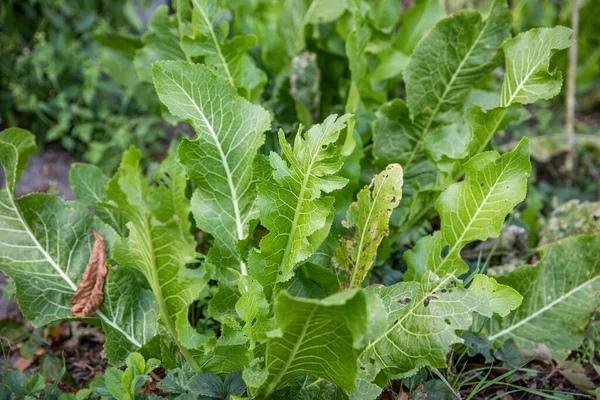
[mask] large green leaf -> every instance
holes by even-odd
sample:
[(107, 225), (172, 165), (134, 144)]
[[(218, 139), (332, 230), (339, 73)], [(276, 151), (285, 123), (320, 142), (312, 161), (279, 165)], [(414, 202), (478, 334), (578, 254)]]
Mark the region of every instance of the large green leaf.
[(362, 291), (350, 290), (335, 294), (322, 300), (295, 298), (283, 291), (277, 298), (274, 307), (275, 317), (279, 331), (276, 336), (271, 337), (268, 343), (266, 361), (268, 374), (265, 395), (272, 393), (275, 389), (293, 384), (296, 378), (303, 376), (313, 376), (333, 382), (347, 392), (354, 390), (357, 371), (357, 363), (359, 352), (357, 348), (367, 332), (367, 313), (366, 296)]
[(238, 258), (237, 263), (242, 273), (246, 274), (246, 265), (241, 261), (236, 244), (249, 236), (249, 222), (257, 217), (255, 180), (257, 175), (253, 172), (253, 165), (257, 150), (265, 140), (262, 132), (270, 128), (270, 119), (267, 111), (238, 97), (234, 88), (204, 66), (181, 62), (156, 62), (153, 67), (155, 86), (161, 100), (169, 109), (172, 114), (187, 120), (193, 125), (199, 135), (193, 140), (184, 139), (179, 148), (179, 156), (191, 179), (197, 186), (192, 199), (192, 210), (198, 227), (215, 237), (216, 247), (212, 254), (225, 253), (218, 258), (231, 257)]
[(203, 271), (186, 268), (186, 264), (195, 259), (195, 242), (190, 232), (190, 224), (188, 220), (189, 204), (185, 197), (186, 178), (184, 169), (173, 156), (168, 157), (161, 165), (154, 179), (155, 185), (151, 186), (141, 174), (139, 163), (141, 154), (137, 149), (133, 148), (125, 152), (118, 171), (107, 185), (107, 196), (128, 220), (129, 236), (121, 238), (114, 246), (112, 254), (115, 260), (121, 264), (138, 270), (144, 275), (156, 298), (162, 321), (182, 350), (199, 346), (203, 339), (190, 324), (188, 320), (188, 308), (204, 286)]
[(406, 83), (407, 103), (397, 99), (380, 107), (373, 129), (373, 155), (377, 162), (384, 164), (395, 162), (400, 163), (404, 170), (404, 206), (400, 212), (401, 216), (397, 223), (409, 227), (429, 209), (428, 203), (435, 199), (438, 193), (453, 181), (457, 161), (466, 157), (471, 134), (468, 127), (460, 119), (467, 97), (476, 83), (502, 62), (501, 43), (510, 36), (510, 16), (504, 0), (498, 0), (493, 3), (489, 16), (484, 20), (480, 13), (472, 10), (461, 11), (439, 21), (428, 35), (420, 41), (412, 55), (404, 73)]
[(469, 270), (460, 255), (462, 248), (468, 243), (479, 240), (485, 240), (499, 235), (505, 218), (509, 211), (525, 198), (528, 177), (531, 169), (529, 158), (529, 148), (527, 139), (523, 139), (514, 151), (501, 156), (495, 152), (484, 152), (472, 158), (465, 166), (466, 173), (464, 181), (452, 185), (439, 196), (436, 207), (441, 217), (441, 230), (420, 240), (413, 249), (405, 253), (408, 270), (404, 280), (423, 280), (431, 272), (440, 277), (450, 274), (459, 275)]
[(294, 266), (307, 258), (320, 246), (330, 229), (334, 211), (333, 206), (334, 198), (330, 196), (321, 197), (322, 192), (329, 193), (346, 185), (347, 179), (334, 175), (342, 167), (343, 161), (335, 144), (350, 115), (346, 114), (338, 119), (336, 115), (329, 116), (322, 124), (315, 125), (304, 135), (301, 129), (296, 136), (293, 147), (287, 142), (283, 132), (279, 131), (279, 143), (282, 149), (282, 155), (271, 152), (270, 160), (273, 171), (272, 177), (260, 183), (258, 189), (258, 200), (262, 225), (270, 231), (260, 242), (260, 250), (252, 249), (249, 258), (249, 268), (252, 275), (263, 286), (267, 286), (290, 279), (293, 275)]
[[(17, 299), (24, 314), (37, 327), (65, 319), (73, 319), (70, 300), (77, 288), (90, 257), (94, 239), (92, 228), (103, 236), (108, 252), (117, 239), (116, 233), (82, 206), (75, 203), (67, 203), (55, 196), (35, 193), (16, 199), (14, 190), (16, 173), (25, 169), (31, 146), (35, 146), (34, 136), (25, 130), (13, 130), (10, 135), (4, 134), (0, 143), (0, 159), (6, 178), (6, 186), (0, 192), (0, 268), (17, 283)], [(129, 352), (139, 348), (153, 337), (156, 331), (155, 304), (149, 291), (142, 289), (132, 275), (118, 269), (112, 268), (106, 280), (104, 288), (105, 298), (99, 311), (87, 320), (101, 323), (107, 335), (105, 350), (110, 363), (121, 364)]]
[[(444, 181), (438, 181), (437, 188), (442, 189), (460, 177), (464, 171), (464, 162), (485, 150), (494, 134), (503, 129), (511, 122), (520, 118), (519, 101), (524, 100), (516, 95), (509, 103), (511, 85), (505, 83), (514, 79), (515, 68), (506, 68), (502, 96), (505, 100), (500, 99), (500, 106), (487, 111), (479, 105), (474, 105), (466, 111), (464, 117), (470, 132), (470, 140), (466, 149), (466, 154), (461, 161), (450, 164), (451, 170), (446, 172), (448, 179)], [(569, 45), (568, 40), (568, 29), (560, 27), (545, 30), (543, 36), (535, 29), (524, 33), (512, 39), (508, 40), (503, 44), (504, 56), (506, 60), (521, 58), (522, 64), (537, 68), (528, 70), (532, 74), (527, 74), (519, 79), (523, 87), (535, 87), (536, 77), (545, 77), (560, 87), (561, 78), (558, 73), (550, 74), (544, 66), (556, 51)], [(376, 124), (374, 130), (374, 155), (389, 162), (391, 153), (384, 148), (402, 147), (406, 151), (406, 144), (394, 144), (394, 131), (399, 129), (397, 123), (388, 124), (389, 117), (383, 113), (376, 123), (383, 128), (378, 131)], [(406, 226), (412, 226), (424, 216), (435, 201), (437, 196), (436, 192), (428, 192), (432, 194), (426, 201), (419, 205), (420, 211), (413, 213), (407, 219)], [(532, 102), (540, 99), (547, 98), (545, 92), (529, 91), (527, 95), (527, 102)], [(409, 183), (414, 181), (410, 178), (413, 172), (405, 170), (405, 181)], [(407, 132), (411, 133), (410, 139), (415, 141), (415, 129), (402, 128)], [(411, 196), (410, 185), (405, 185), (405, 199)], [(416, 154), (415, 158), (418, 162), (414, 165), (420, 165), (424, 157)], [(419, 189), (423, 188), (423, 181), (421, 177)], [(458, 137), (454, 134), (454, 139), (460, 142)], [(378, 135), (380, 131), (380, 138), (378, 146)], [(422, 198), (423, 192), (417, 192)]]
[(405, 170), (409, 171), (414, 158), (422, 149), (426, 136), (440, 123), (452, 122), (458, 116), (473, 85), (499, 65), (502, 59), (500, 48), (501, 43), (510, 36), (510, 26), (511, 18), (504, 1), (498, 0), (494, 4), (488, 17), (484, 20), (479, 12), (467, 10), (459, 12), (438, 22), (432, 31), (421, 41), (411, 57), (404, 73), (407, 93), (407, 103), (412, 117), (419, 130), (418, 139), (407, 159), (399, 160)]
[(600, 260), (598, 256), (600, 249), (600, 235), (582, 235), (574, 237), (569, 237), (545, 246), (541, 248), (542, 259), (535, 265), (519, 267), (507, 275), (497, 277), (498, 281), (511, 286), (524, 296), (523, 304), (516, 312), (502, 319), (496, 318), (488, 323), (486, 330), (491, 341), (503, 341), (513, 338), (519, 346), (526, 348), (535, 348), (541, 342), (551, 350), (553, 358), (559, 361), (566, 359), (570, 352), (581, 345), (586, 327), (591, 313), (597, 310), (600, 305), (598, 294), (600, 290)]
[(334, 264), (349, 275), (348, 287), (360, 287), (371, 268), (376, 257), (379, 245), (388, 232), (389, 219), (393, 210), (399, 205), (402, 195), (402, 167), (397, 164), (391, 164), (383, 171), (374, 177), (371, 185), (366, 187), (358, 193), (356, 202), (352, 203), (348, 209), (346, 219), (343, 224), (354, 232), (352, 239), (340, 238), (340, 244), (335, 252)]
[(501, 94), (498, 107), (486, 111), (479, 106), (474, 106), (467, 111), (465, 118), (470, 127), (472, 137), (468, 153), (472, 156), (484, 150), (494, 133), (505, 128), (509, 122), (518, 118), (518, 114), (515, 109), (518, 104), (528, 104), (543, 99), (549, 99), (559, 93), (562, 83), (562, 77), (560, 71), (549, 72), (549, 66), (551, 58), (557, 51), (567, 48), (573, 43), (569, 38), (571, 30), (564, 27), (532, 29), (504, 42), (503, 47), (506, 62), (506, 66)]

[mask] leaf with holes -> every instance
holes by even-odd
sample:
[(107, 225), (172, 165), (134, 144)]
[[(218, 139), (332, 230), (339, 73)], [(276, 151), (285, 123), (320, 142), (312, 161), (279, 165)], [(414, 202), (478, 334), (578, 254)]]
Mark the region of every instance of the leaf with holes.
[(344, 225), (355, 232), (351, 239), (341, 238), (333, 261), (336, 266), (348, 274), (349, 278), (346, 287), (361, 287), (375, 260), (379, 245), (388, 232), (389, 220), (392, 212), (400, 203), (402, 192), (402, 167), (397, 164), (392, 164), (383, 171), (374, 177), (371, 185), (360, 191), (357, 196), (358, 200), (350, 205)]
[[(471, 286), (467, 289), (451, 274), (442, 279), (431, 276), (426, 281), (435, 283), (430, 286), (416, 282), (402, 282), (389, 287), (375, 285), (367, 287), (367, 292), (382, 299), (387, 311), (387, 327), (384, 333), (367, 344), (361, 357), (361, 362), (366, 371), (370, 371), (372, 381), (381, 370), (389, 377), (404, 377), (413, 375), (419, 369), (426, 366), (441, 368), (446, 367), (446, 356), (451, 345), (462, 341), (455, 332), (471, 327), (474, 312), (489, 317), (494, 313), (506, 315), (520, 304), (521, 296), (512, 288), (497, 283), (493, 278), (483, 275), (476, 275)], [(369, 369), (369, 364), (375, 368)]]

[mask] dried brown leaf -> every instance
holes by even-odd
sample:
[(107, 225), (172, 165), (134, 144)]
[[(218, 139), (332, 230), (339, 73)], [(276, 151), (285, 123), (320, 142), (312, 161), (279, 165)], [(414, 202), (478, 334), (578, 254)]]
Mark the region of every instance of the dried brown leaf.
[(71, 299), (71, 311), (74, 316), (84, 317), (94, 314), (100, 306), (103, 300), (103, 293), (104, 279), (108, 271), (106, 265), (104, 240), (102, 236), (92, 228), (92, 232), (95, 238), (91, 254), (90, 260), (85, 270), (81, 281), (74, 296)]

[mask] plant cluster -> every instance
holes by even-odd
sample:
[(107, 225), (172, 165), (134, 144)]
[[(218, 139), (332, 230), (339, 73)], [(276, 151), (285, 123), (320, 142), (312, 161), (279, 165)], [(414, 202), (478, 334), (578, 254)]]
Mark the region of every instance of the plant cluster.
[[(435, 2), (421, 2), (405, 13), (401, 29), (396, 29), (400, 17), (396, 1), (285, 1), (273, 7), (266, 1), (225, 2), (223, 9), (213, 0), (178, 0), (171, 14), (166, 6), (157, 8), (141, 41), (112, 33), (114, 40), (106, 40), (122, 73), (137, 73), (135, 80), (115, 78), (134, 86), (151, 84), (169, 119), (187, 121), (197, 134), (178, 143), (148, 179), (141, 168), (142, 154), (135, 146), (126, 151), (112, 178), (92, 164), (73, 164), (69, 179), (77, 200), (70, 203), (50, 194), (34, 193), (17, 198), (14, 189), (35, 147), (33, 134), (13, 127), (0, 133), (0, 159), (7, 183), (0, 193), (0, 268), (16, 282), (16, 296), (23, 313), (36, 326), (77, 318), (99, 326), (106, 332), (105, 354), (115, 368), (127, 363), (127, 370), (109, 369), (93, 390), (107, 398), (134, 398), (159, 362), (169, 371), (160, 389), (171, 398), (376, 399), (390, 380), (414, 376), (423, 368), (445, 368), (450, 347), (461, 342), (462, 332), (483, 332), (491, 343), (510, 342), (527, 349), (544, 343), (558, 362), (583, 343), (586, 323), (597, 306), (594, 295), (600, 288), (599, 235), (557, 235), (542, 248), (540, 262), (493, 277), (466, 263), (460, 253), (472, 243), (499, 236), (508, 213), (525, 199), (530, 167), (528, 138), (503, 154), (488, 149), (493, 135), (521, 117), (522, 106), (559, 94), (562, 75), (550, 66), (553, 54), (572, 45), (568, 27), (534, 29), (511, 37), (511, 15), (504, 0), (494, 0), (485, 14), (467, 9), (445, 17)], [(402, 281), (370, 285), (373, 268), (404, 248)], [(491, 84), (492, 74), (504, 65), (500, 87)], [(437, 230), (427, 221), (436, 213), (440, 216)], [(345, 78), (327, 79), (338, 68)], [(177, 363), (177, 351), (186, 362)]]

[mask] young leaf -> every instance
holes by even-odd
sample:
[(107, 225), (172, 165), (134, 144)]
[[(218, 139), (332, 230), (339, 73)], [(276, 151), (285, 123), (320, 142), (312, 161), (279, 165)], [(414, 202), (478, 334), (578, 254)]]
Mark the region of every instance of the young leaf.
[(249, 222), (257, 217), (255, 179), (253, 164), (257, 150), (264, 141), (263, 132), (271, 127), (268, 111), (238, 97), (234, 88), (210, 71), (207, 67), (183, 62), (163, 62), (154, 63), (153, 71), (156, 89), (161, 100), (173, 114), (189, 121), (199, 134), (194, 140), (184, 139), (179, 148), (180, 159), (197, 188), (192, 199), (192, 210), (198, 227), (215, 237), (215, 249), (212, 254), (224, 253), (224, 256), (235, 257), (242, 273), (246, 275), (246, 266), (241, 260), (236, 246), (238, 242), (247, 238), (249, 234)]
[(357, 371), (358, 347), (367, 330), (367, 314), (366, 297), (362, 291), (351, 290), (335, 294), (322, 300), (295, 298), (282, 291), (275, 301), (274, 311), (279, 333), (268, 341), (266, 362), (268, 374), (265, 396), (270, 394), (276, 389), (290, 385), (300, 376), (313, 376), (333, 382), (347, 392), (354, 390)]
[(591, 313), (595, 311), (600, 304), (597, 294), (600, 289), (600, 261), (597, 254), (600, 249), (600, 237), (596, 235), (583, 235), (574, 237), (569, 237), (542, 247), (541, 252), (542, 258), (536, 265), (522, 266), (505, 276), (497, 277), (498, 281), (511, 286), (524, 296), (523, 304), (516, 312), (502, 319), (496, 317), (485, 327), (491, 341), (505, 341), (512, 338), (520, 347), (533, 348), (539, 343), (544, 343), (551, 350), (553, 359), (560, 361), (565, 360), (571, 351), (580, 347), (583, 340), (584, 331)]
[[(131, 148), (124, 155), (118, 171), (108, 184), (107, 194), (114, 204), (128, 220), (129, 236), (120, 239), (114, 247), (112, 254), (114, 259), (121, 264), (138, 270), (144, 275), (156, 298), (162, 321), (185, 355), (186, 348), (196, 348), (203, 340), (188, 321), (188, 308), (205, 284), (202, 271), (185, 268), (186, 264), (195, 258), (195, 243), (191, 234), (188, 220), (189, 208), (185, 199), (185, 171), (173, 156), (168, 157), (161, 165), (155, 179), (156, 186), (150, 186), (141, 174), (139, 163), (142, 154), (135, 148)], [(186, 356), (189, 362), (193, 362), (190, 357)]]
[(531, 168), (529, 158), (529, 145), (525, 137), (513, 151), (501, 156), (495, 152), (486, 152), (472, 158), (465, 166), (466, 173), (464, 181), (452, 185), (439, 196), (436, 206), (441, 218), (441, 230), (420, 240), (413, 249), (404, 254), (409, 269), (405, 275), (405, 280), (423, 280), (431, 272), (440, 277), (450, 274), (458, 276), (469, 270), (459, 254), (463, 247), (470, 242), (498, 236), (505, 218), (509, 211), (525, 198), (527, 181)]
[(549, 71), (550, 59), (556, 51), (568, 48), (574, 43), (570, 38), (571, 29), (561, 26), (556, 27), (533, 29), (519, 35), (503, 44), (504, 51), (506, 55), (506, 70), (499, 107), (507, 107), (515, 103), (528, 104), (541, 99), (550, 99), (559, 93), (562, 85), (562, 74), (558, 71)]
[(335, 145), (339, 135), (350, 115), (346, 114), (338, 119), (336, 115), (329, 116), (322, 124), (315, 125), (305, 134), (300, 130), (296, 136), (293, 149), (286, 140), (283, 132), (279, 131), (279, 143), (282, 149), (282, 155), (271, 152), (270, 160), (274, 175), (269, 179), (262, 181), (258, 187), (258, 200), (261, 222), (270, 232), (260, 241), (260, 250), (252, 249), (249, 258), (249, 268), (252, 275), (264, 287), (290, 279), (293, 275), (294, 266), (309, 257), (320, 245), (329, 231), (333, 217), (333, 196), (321, 197), (321, 192), (329, 193), (344, 186), (348, 180), (334, 175), (342, 167), (343, 161)]
[(376, 257), (379, 245), (388, 232), (389, 219), (393, 210), (399, 205), (402, 194), (402, 167), (397, 164), (391, 164), (383, 171), (374, 177), (371, 185), (361, 190), (357, 196), (357, 201), (351, 204), (347, 212), (347, 216), (344, 222), (345, 227), (354, 230), (354, 234), (351, 240), (340, 238), (340, 244), (335, 252), (334, 264), (349, 274), (348, 287), (360, 287), (371, 267)]
[[(15, 281), (17, 288), (17, 299), (24, 314), (36, 327), (65, 319), (72, 319), (70, 299), (74, 295), (89, 260), (94, 240), (92, 227), (104, 237), (106, 247), (109, 251), (117, 237), (114, 231), (97, 219), (86, 208), (76, 204), (66, 203), (57, 197), (39, 193), (32, 194), (16, 199), (14, 189), (18, 170), (24, 170), (27, 165), (21, 164), (27, 160), (18, 150), (28, 146), (16, 148), (12, 143), (34, 143), (33, 134), (20, 130), (3, 138), (11, 142), (0, 141), (0, 159), (6, 178), (6, 186), (0, 192), (0, 230), (2, 234), (0, 242), (0, 268)], [(151, 339), (156, 330), (156, 321), (148, 316), (152, 315), (154, 304), (148, 301), (134, 279), (129, 282), (129, 293), (141, 295), (137, 298), (124, 295), (121, 301), (103, 302), (99, 310), (92, 317), (99, 320), (107, 335), (106, 352), (110, 362), (118, 365), (122, 363), (128, 352), (138, 348)], [(123, 293), (119, 285), (119, 275), (111, 272), (105, 285), (105, 298), (119, 298)]]
[(247, 51), (257, 43), (255, 35), (237, 36), (230, 40), (226, 39), (227, 33), (216, 30), (214, 26), (218, 26), (218, 2), (214, 0), (193, 0), (193, 10), (192, 19), (194, 31), (194, 37), (182, 37), (182, 48), (191, 56), (204, 56), (204, 64), (212, 69), (216, 74), (222, 76), (230, 85), (239, 89), (249, 101), (254, 100), (266, 83), (267, 79), (266, 74), (261, 70), (257, 68)]
[(106, 265), (106, 259), (104, 239), (98, 232), (92, 228), (92, 232), (94, 236), (94, 241), (89, 262), (85, 269), (80, 283), (74, 295), (71, 299), (71, 312), (76, 316), (89, 316), (95, 313), (99, 308), (103, 300), (103, 294), (104, 280), (108, 272)]

